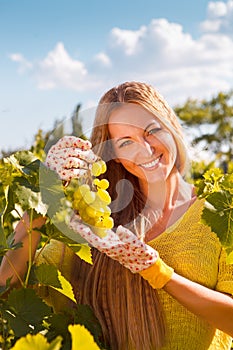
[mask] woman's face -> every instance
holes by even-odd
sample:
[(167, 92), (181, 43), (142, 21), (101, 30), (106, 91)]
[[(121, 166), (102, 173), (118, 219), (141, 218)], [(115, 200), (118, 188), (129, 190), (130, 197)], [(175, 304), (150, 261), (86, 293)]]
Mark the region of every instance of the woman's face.
[(164, 180), (168, 177), (174, 167), (177, 155), (177, 148), (174, 140), (172, 136), (155, 118), (151, 113), (139, 105), (131, 103), (129, 103), (112, 112), (109, 121), (108, 128), (115, 152), (116, 157), (116, 161), (120, 162), (129, 172), (138, 177), (141, 182), (151, 183)]

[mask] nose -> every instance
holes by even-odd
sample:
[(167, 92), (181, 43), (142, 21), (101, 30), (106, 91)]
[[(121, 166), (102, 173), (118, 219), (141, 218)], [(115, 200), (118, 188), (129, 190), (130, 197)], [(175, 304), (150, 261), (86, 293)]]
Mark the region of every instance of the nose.
[(154, 149), (149, 142), (144, 139), (142, 141), (141, 139), (142, 151), (146, 153), (147, 156), (152, 156), (154, 152)]
[(145, 148), (148, 155), (151, 156), (153, 155), (154, 151), (153, 147), (147, 142), (145, 140)]

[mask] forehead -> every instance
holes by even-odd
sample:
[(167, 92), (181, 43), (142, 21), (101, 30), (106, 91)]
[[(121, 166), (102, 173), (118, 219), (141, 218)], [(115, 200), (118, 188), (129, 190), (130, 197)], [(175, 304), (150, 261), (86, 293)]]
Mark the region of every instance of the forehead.
[(117, 109), (112, 112), (109, 119), (108, 126), (110, 133), (114, 134), (120, 130), (124, 131), (126, 130), (141, 129), (145, 130), (146, 127), (152, 123), (160, 126), (159, 122), (154, 116), (154, 115), (141, 106), (133, 103), (124, 105)]

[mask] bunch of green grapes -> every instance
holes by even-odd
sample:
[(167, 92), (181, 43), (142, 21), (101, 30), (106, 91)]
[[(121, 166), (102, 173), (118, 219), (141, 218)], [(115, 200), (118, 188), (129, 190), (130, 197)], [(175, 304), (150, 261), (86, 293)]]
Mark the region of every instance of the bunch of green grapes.
[(103, 160), (99, 160), (93, 163), (89, 173), (88, 180), (89, 183), (82, 183), (74, 190), (72, 204), (74, 209), (78, 214), (84, 223), (91, 227), (92, 231), (100, 237), (104, 237), (107, 233), (107, 229), (113, 228), (114, 224), (113, 219), (111, 216), (111, 210), (109, 206), (111, 202), (111, 198), (107, 190), (109, 183), (107, 179), (98, 179), (98, 176), (106, 172), (106, 164)]

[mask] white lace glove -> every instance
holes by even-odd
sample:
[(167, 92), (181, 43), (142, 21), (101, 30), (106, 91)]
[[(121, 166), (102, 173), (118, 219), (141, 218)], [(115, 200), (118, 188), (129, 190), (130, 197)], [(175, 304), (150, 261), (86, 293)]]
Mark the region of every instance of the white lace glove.
[(89, 165), (93, 163), (97, 160), (97, 156), (93, 152), (91, 149), (92, 145), (88, 140), (84, 140), (80, 138), (72, 136), (64, 136), (54, 145), (49, 150), (45, 161), (45, 165), (52, 170), (54, 170), (62, 180), (69, 181), (73, 178), (77, 178), (85, 175)]
[(142, 242), (129, 230), (122, 226), (118, 226), (115, 234), (112, 230), (107, 230), (108, 234), (103, 238), (101, 238), (92, 232), (90, 228), (82, 223), (77, 215), (74, 215), (70, 223), (71, 228), (82, 236), (89, 244), (118, 262), (127, 268), (133, 273), (140, 273), (143, 278), (146, 279), (153, 288), (162, 288), (170, 279), (173, 273), (173, 269), (165, 264), (159, 256), (158, 252), (148, 245)]

